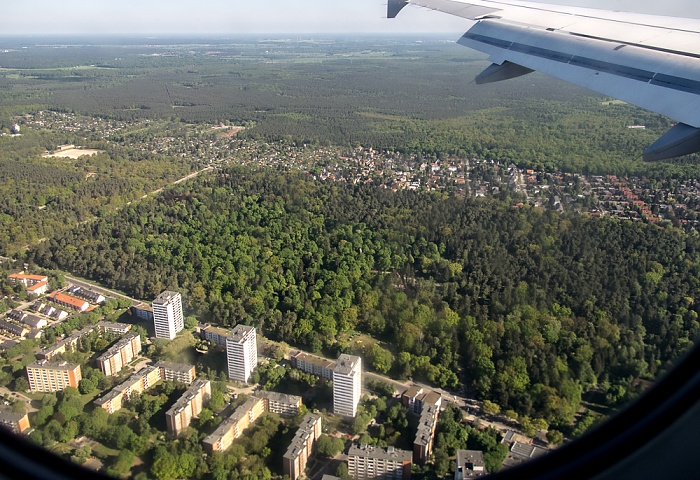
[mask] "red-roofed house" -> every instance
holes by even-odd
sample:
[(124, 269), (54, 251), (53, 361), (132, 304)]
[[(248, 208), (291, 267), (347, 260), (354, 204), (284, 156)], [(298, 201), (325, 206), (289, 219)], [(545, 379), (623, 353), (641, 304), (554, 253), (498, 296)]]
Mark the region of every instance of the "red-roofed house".
[(59, 292), (55, 292), (48, 296), (52, 300), (60, 305), (64, 306), (78, 310), (82, 312), (86, 311), (90, 306), (88, 302)]

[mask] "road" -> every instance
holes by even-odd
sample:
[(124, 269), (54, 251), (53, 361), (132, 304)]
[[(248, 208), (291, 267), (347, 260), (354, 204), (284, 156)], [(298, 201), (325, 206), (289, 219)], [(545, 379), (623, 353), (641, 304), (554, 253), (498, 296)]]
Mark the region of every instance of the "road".
[(88, 283), (87, 281), (66, 275), (64, 277), (66, 281), (74, 285), (90, 290), (94, 291), (103, 295), (106, 297), (117, 297), (127, 299), (135, 303), (141, 303), (141, 300), (136, 299), (120, 293), (101, 287), (97, 286), (92, 283)]
[[(213, 167), (210, 166), (200, 170), (192, 173), (186, 176), (172, 182), (168, 185), (175, 185), (183, 182), (195, 177), (204, 172), (212, 169)], [(167, 187), (163, 187), (152, 191), (146, 194), (141, 197), (143, 199), (149, 196), (156, 195), (162, 192)]]
[[(363, 376), (367, 379), (388, 383), (394, 386), (400, 393), (410, 386), (415, 385), (434, 391), (441, 394), (444, 401), (456, 404), (461, 410), (467, 410), (466, 419), (471, 422), (477, 422), (484, 426), (491, 427), (502, 432), (512, 430), (521, 433), (516, 429), (511, 426), (491, 418), (486, 419), (485, 415), (481, 414), (481, 402), (475, 399), (468, 398), (458, 393), (446, 391), (446, 390), (417, 382), (403, 382), (372, 372), (363, 371)], [(332, 361), (334, 360), (316, 354), (295, 348), (290, 351), (286, 358), (291, 361), (291, 356), (298, 352), (302, 352), (313, 357), (326, 361)], [(364, 386), (363, 388), (364, 393), (368, 391)]]

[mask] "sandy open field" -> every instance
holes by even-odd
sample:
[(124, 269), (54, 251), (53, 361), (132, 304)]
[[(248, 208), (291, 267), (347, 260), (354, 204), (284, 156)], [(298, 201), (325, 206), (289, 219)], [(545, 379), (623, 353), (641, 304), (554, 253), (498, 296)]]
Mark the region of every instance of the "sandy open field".
[(102, 153), (102, 151), (98, 150), (73, 148), (64, 150), (51, 154), (46, 154), (42, 156), (45, 158), (54, 158), (58, 157), (76, 159), (82, 156), (88, 155), (92, 155)]

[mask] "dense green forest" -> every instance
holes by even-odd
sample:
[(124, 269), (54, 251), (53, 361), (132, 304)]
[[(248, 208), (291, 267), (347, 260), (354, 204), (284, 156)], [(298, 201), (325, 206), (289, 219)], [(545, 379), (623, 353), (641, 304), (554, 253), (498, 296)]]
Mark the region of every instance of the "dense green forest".
[(402, 377), (421, 378), (453, 389), (463, 382), (477, 395), (524, 415), (541, 417), (558, 426), (570, 425), (584, 393), (597, 388), (610, 406), (625, 399), (637, 377), (654, 378), (688, 349), (700, 332), (695, 299), (699, 294), (700, 238), (672, 228), (554, 213), (528, 207), (517, 209), (501, 203), (406, 191), (396, 193), (372, 186), (317, 182), (297, 173), (230, 169), (170, 189), (158, 199), (145, 201), (38, 245), (28, 252), (27, 261), (49, 268), (61, 268), (148, 299), (167, 287), (182, 291), (192, 308), (216, 323), (229, 326), (239, 322), (255, 325), (271, 338), (289, 341), (316, 351), (336, 353), (352, 347), (342, 333), (360, 330), (382, 341), (365, 351), (370, 367)]
[[(258, 139), (354, 146), (359, 145), (439, 156), (451, 154), (516, 162), (519, 166), (550, 170), (663, 176), (672, 175), (697, 176), (697, 167), (685, 165), (690, 159), (662, 165), (648, 165), (640, 161), (641, 151), (671, 126), (669, 119), (595, 94), (539, 74), (492, 85), (477, 86), (471, 81), (487, 64), (483, 56), (453, 43), (453, 39), (425, 36), (415, 37), (382, 38), (360, 37), (318, 39), (314, 41), (269, 38), (140, 40), (62, 39), (70, 48), (50, 49), (50, 42), (2, 40), (0, 46), (7, 47), (0, 73), (0, 130), (10, 128), (15, 116), (47, 108), (121, 120), (168, 119), (191, 123), (233, 122), (251, 127), (243, 135)], [(626, 128), (632, 125), (646, 125), (646, 130)]]

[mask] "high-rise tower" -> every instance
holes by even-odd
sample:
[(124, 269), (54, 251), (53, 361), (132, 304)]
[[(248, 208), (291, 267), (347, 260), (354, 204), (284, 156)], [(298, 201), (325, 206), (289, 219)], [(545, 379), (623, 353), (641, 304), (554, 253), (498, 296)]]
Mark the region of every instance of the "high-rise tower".
[(254, 327), (243, 325), (237, 325), (231, 332), (226, 341), (227, 360), (228, 370), (228, 377), (233, 380), (241, 382), (247, 382), (252, 372), (257, 367), (257, 350), (256, 331)]
[(181, 297), (180, 293), (169, 291), (163, 291), (152, 303), (155, 332), (156, 338), (166, 338), (171, 340), (175, 338), (176, 334), (184, 328), (184, 322)]
[(360, 357), (345, 354), (341, 354), (338, 359), (333, 374), (333, 409), (334, 413), (348, 417), (355, 417), (357, 412), (357, 406), (360, 400), (362, 383), (362, 362)]

